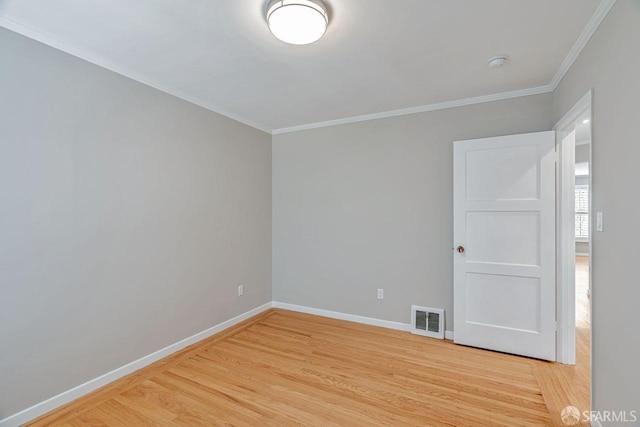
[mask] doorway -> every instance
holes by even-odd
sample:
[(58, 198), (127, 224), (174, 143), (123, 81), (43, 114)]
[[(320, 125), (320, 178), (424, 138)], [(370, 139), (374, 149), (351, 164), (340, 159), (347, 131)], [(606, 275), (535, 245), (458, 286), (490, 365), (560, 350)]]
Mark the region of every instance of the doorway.
[(593, 254), (592, 235), (595, 230), (592, 209), (592, 126), (591, 92), (589, 92), (553, 127), (557, 132), (557, 149), (559, 157), (557, 176), (558, 180), (558, 258), (557, 262), (558, 308), (557, 360), (563, 364), (575, 365), (573, 378), (578, 404), (581, 410), (588, 410), (591, 405), (591, 371), (592, 349), (591, 317), (593, 298), (593, 285), (592, 274)]

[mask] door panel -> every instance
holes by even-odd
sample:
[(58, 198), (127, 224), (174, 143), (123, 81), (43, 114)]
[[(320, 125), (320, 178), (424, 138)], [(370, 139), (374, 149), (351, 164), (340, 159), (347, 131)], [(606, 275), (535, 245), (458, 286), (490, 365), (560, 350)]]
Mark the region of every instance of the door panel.
[[(540, 320), (538, 307), (540, 302), (540, 280), (536, 278), (486, 274), (467, 273), (467, 291), (466, 298), (472, 300), (474, 304), (467, 304), (466, 321), (473, 324), (499, 328), (504, 328), (536, 333), (540, 333)], [(501, 295), (500, 300), (494, 300), (493, 295)], [(513, 304), (513, 301), (523, 301), (523, 304)]]
[[(467, 212), (466, 220), (467, 240), (467, 262), (482, 262), (529, 265), (539, 265), (540, 249), (538, 237), (540, 230), (539, 212), (488, 212)], [(535, 243), (528, 245), (522, 245), (523, 241)]]
[[(517, 148), (504, 148), (469, 150), (466, 154), (465, 164), (466, 166), (467, 200), (536, 200), (539, 196), (539, 167), (536, 147), (526, 146)], [(495, 171), (501, 171), (497, 175)]]
[(454, 322), (456, 343), (555, 361), (555, 132), (538, 133), (454, 142), (454, 244), (465, 248), (463, 253), (454, 252)]

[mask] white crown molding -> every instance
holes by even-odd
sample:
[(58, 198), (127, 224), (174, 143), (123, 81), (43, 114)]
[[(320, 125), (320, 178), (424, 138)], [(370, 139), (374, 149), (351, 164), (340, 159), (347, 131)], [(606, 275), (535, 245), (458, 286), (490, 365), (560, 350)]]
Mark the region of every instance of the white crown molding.
[(351, 117), (321, 122), (311, 123), (303, 125), (277, 129), (271, 131), (274, 135), (318, 128), (372, 120), (432, 111), (477, 104), (539, 94), (548, 93), (552, 91), (549, 86), (541, 86), (524, 89), (457, 100), (419, 106), (395, 110)]
[(616, 0), (602, 0), (587, 23), (585, 27), (566, 57), (553, 77), (549, 85), (552, 91), (555, 90), (558, 85), (575, 61), (602, 22), (616, 2)]
[(61, 40), (9, 18), (0, 16), (0, 26), (59, 50), (116, 73), (155, 89), (196, 105), (233, 120), (267, 133), (271, 133), (269, 129), (265, 126), (219, 108), (204, 100), (180, 90), (161, 83), (143, 74), (134, 71), (130, 69), (71, 45)]
[(8, 417), (0, 420), (0, 427), (17, 427), (59, 407), (127, 375), (136, 371), (189, 346), (231, 327), (241, 322), (272, 308), (273, 303), (269, 302), (249, 311), (182, 340), (141, 358), (66, 391)]

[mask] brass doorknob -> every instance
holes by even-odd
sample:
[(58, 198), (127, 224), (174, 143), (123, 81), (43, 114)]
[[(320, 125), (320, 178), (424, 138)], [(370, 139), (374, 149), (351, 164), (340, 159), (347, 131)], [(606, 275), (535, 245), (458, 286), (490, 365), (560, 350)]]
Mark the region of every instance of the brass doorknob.
[(463, 246), (458, 246), (456, 250), (457, 250), (457, 252), (461, 254), (464, 253), (465, 249)]

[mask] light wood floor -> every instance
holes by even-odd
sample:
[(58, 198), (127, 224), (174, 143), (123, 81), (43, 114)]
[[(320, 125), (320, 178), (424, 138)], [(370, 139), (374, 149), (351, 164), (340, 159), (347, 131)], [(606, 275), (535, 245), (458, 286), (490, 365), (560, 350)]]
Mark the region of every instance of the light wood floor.
[(590, 393), (591, 347), (591, 317), (590, 298), (588, 294), (589, 284), (589, 257), (576, 257), (576, 370), (580, 378), (576, 385), (581, 388), (581, 395), (583, 399), (578, 407), (585, 410), (590, 409)]
[[(407, 333), (281, 310), (272, 310), (156, 363), (34, 421), (30, 426), (133, 426), (144, 425), (175, 426), (259, 425), (358, 426), (388, 425), (395, 426), (449, 425), (454, 426), (528, 426), (561, 425), (560, 411), (570, 404), (582, 410), (589, 410), (589, 358), (588, 301), (584, 287), (578, 291), (578, 365), (568, 366), (455, 345), (450, 342), (415, 336)], [(584, 277), (585, 260), (577, 260), (578, 276)]]

